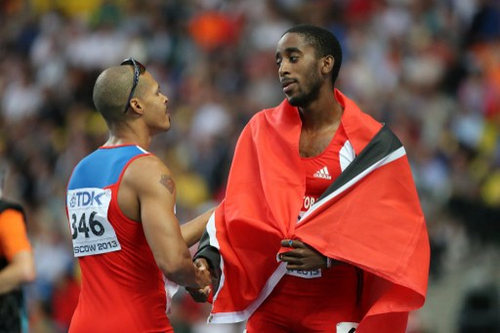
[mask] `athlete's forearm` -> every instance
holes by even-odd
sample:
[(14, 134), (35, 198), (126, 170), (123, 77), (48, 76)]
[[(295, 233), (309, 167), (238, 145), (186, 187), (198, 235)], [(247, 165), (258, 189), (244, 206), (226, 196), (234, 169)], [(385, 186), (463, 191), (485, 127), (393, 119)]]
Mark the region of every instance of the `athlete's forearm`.
[(207, 223), (215, 208), (213, 208), (202, 214), (188, 222), (183, 224), (180, 226), (182, 235), (188, 247), (190, 247), (197, 243), (200, 239), (205, 229)]
[(15, 256), (13, 260), (10, 264), (0, 271), (0, 295), (8, 292), (18, 287), (24, 283), (33, 281), (35, 277), (35, 272), (32, 254), (26, 251), (23, 251)]
[(166, 277), (170, 280), (178, 284), (193, 288), (203, 288), (211, 283), (210, 272), (205, 268), (201, 269), (194, 266), (191, 260), (190, 256), (187, 256), (176, 268), (166, 268), (162, 269)]

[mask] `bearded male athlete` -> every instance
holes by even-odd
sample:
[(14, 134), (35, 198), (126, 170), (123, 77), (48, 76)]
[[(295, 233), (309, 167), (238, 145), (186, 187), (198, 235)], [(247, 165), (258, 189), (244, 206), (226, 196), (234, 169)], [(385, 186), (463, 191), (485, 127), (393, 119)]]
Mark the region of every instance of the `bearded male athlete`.
[[(196, 256), (196, 265), (210, 270), (214, 279), (213, 308), (208, 322), (225, 323), (247, 320), (247, 333), (268, 332), (405, 332), (408, 312), (423, 306), (427, 286), (429, 255), (427, 230), (404, 148), (388, 128), (361, 111), (355, 103), (334, 87), (342, 60), (341, 48), (335, 36), (323, 28), (301, 24), (286, 31), (278, 43), (276, 53), (279, 78), (286, 98), (279, 106), (259, 112), (251, 119), (240, 136), (232, 163), (225, 198), (209, 221)], [(207, 296), (200, 291), (188, 288), (194, 298), (203, 301)]]

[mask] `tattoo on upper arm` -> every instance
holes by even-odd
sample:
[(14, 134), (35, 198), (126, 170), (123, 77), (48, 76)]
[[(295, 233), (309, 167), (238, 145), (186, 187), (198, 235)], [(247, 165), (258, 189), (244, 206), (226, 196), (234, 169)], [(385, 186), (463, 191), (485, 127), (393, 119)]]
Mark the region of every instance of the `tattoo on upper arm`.
[(171, 194), (173, 194), (175, 190), (175, 183), (171, 177), (167, 175), (162, 175), (160, 180), (159, 182), (168, 189)]

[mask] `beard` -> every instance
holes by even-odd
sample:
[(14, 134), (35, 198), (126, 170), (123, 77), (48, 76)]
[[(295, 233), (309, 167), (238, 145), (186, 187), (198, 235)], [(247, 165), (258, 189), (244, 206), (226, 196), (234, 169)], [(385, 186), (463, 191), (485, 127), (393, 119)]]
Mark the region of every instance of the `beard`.
[(314, 74), (309, 81), (311, 83), (310, 88), (307, 92), (302, 92), (302, 91), (295, 96), (289, 97), (288, 101), (292, 106), (299, 107), (304, 108), (302, 107), (307, 107), (310, 103), (318, 98), (322, 84), (321, 79)]

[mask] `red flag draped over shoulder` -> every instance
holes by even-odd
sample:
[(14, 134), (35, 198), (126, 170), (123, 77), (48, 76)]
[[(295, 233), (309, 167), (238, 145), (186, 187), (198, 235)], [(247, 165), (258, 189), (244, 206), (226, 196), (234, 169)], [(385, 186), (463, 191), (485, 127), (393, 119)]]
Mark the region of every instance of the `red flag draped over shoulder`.
[(296, 223), (305, 190), (305, 176), (299, 154), (301, 123), (298, 111), (285, 100), (276, 108), (264, 110), (255, 115), (243, 131), (237, 144), (229, 176), (225, 199), (215, 212), (207, 226), (211, 246), (217, 248), (221, 255), (220, 268), (222, 273), (209, 321), (221, 323), (246, 320), (265, 299), (286, 272), (285, 264), (275, 261), (282, 239), (298, 239), (310, 245), (326, 256), (352, 264), (365, 270), (362, 300), (362, 318), (357, 332), (380, 332), (390, 328), (392, 332), (404, 332), (408, 312), (423, 305), (427, 286), (429, 251), (427, 232), (404, 149), (392, 132), (359, 110), (353, 102), (336, 90), (336, 98), (344, 107), (342, 122), (350, 142), (356, 153), (356, 158), (310, 210)]

